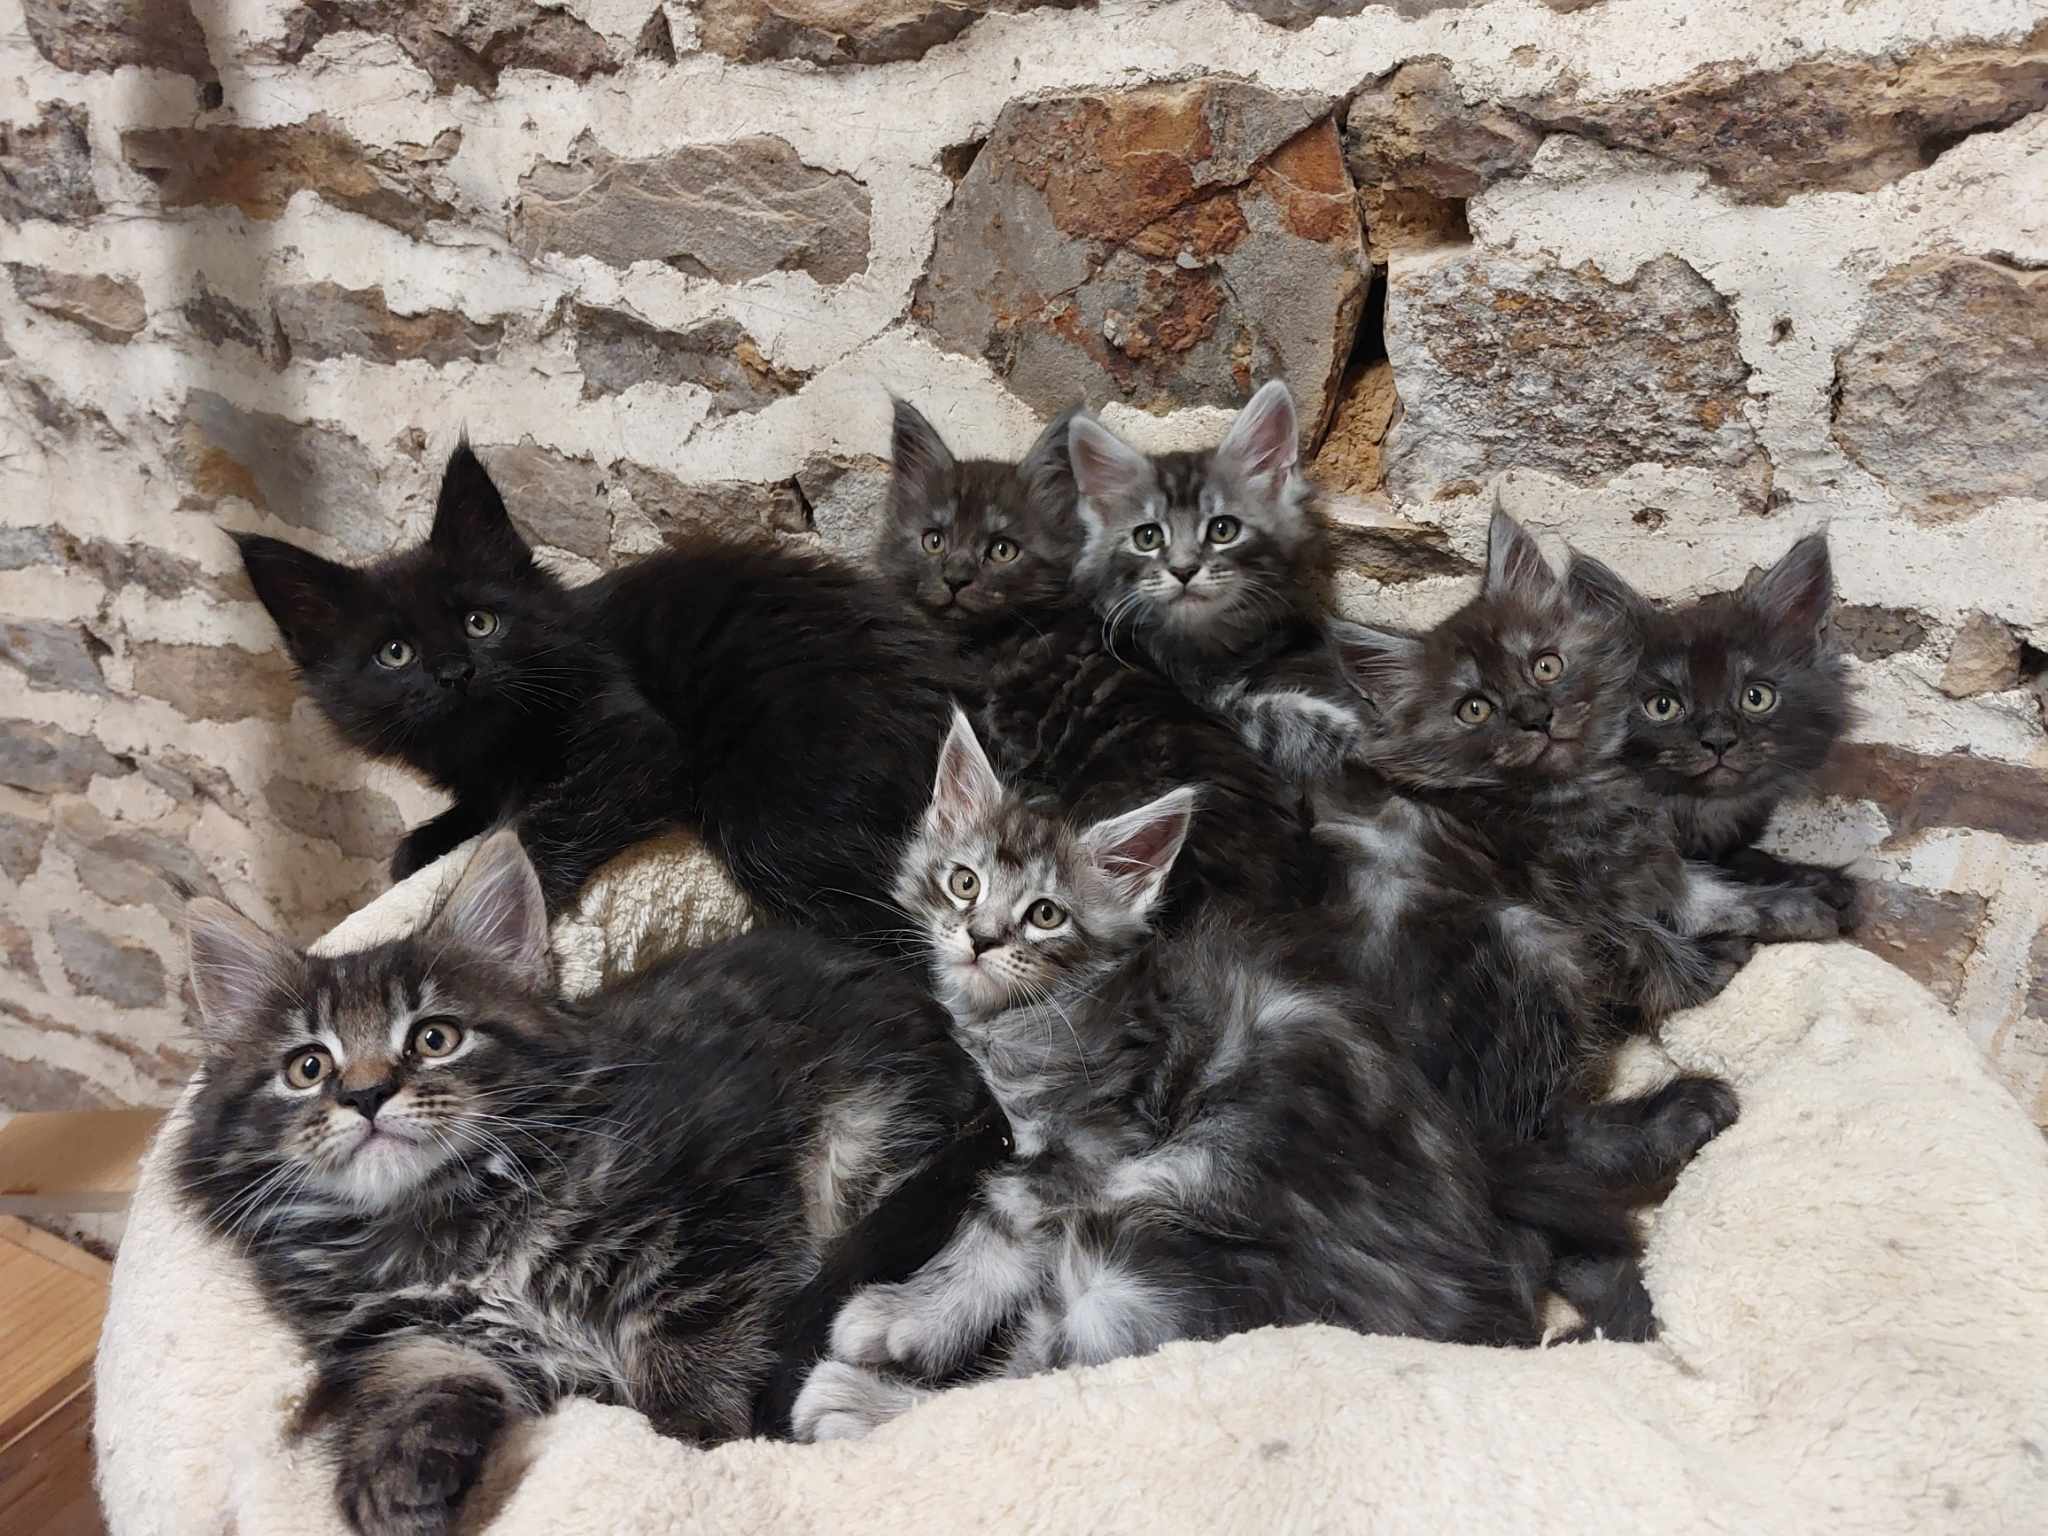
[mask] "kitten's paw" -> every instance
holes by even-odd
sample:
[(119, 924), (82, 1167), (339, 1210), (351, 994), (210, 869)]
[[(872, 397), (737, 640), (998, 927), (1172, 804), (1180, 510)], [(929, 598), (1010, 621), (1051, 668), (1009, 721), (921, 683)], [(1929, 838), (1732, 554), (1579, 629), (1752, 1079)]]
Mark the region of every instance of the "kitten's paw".
[(423, 835), (432, 827), (430, 823), (408, 834), (401, 840), (390, 861), (389, 870), (392, 883), (401, 882), (438, 857), (432, 846), (432, 840)]
[(1673, 1169), (1684, 1166), (1708, 1143), (1740, 1118), (1740, 1101), (1733, 1086), (1723, 1079), (1707, 1076), (1684, 1076), (1673, 1081), (1655, 1094), (1649, 1122), (1664, 1161)]
[(1839, 937), (1844, 930), (1844, 910), (1832, 898), (1834, 894), (1818, 887), (1782, 889), (1772, 893), (1761, 903), (1757, 936), (1760, 940), (1780, 942), (1829, 940)]
[(890, 1349), (891, 1334), (907, 1317), (910, 1304), (903, 1285), (877, 1284), (863, 1288), (845, 1302), (833, 1320), (831, 1335), (831, 1354), (838, 1361), (859, 1364), (882, 1364), (895, 1358)]
[(803, 1442), (856, 1439), (905, 1412), (929, 1395), (929, 1391), (886, 1377), (866, 1367), (828, 1360), (817, 1365), (806, 1380), (792, 1411), (793, 1438)]
[(1747, 936), (1734, 934), (1715, 934), (1704, 936), (1696, 942), (1703, 970), (1702, 992), (1690, 1002), (1695, 1004), (1709, 1000), (1721, 992), (1754, 954), (1756, 943)]
[(437, 1536), (451, 1529), (463, 1500), (480, 1475), (504, 1416), (503, 1402), (494, 1391), (440, 1391), (414, 1398), (382, 1419), (357, 1426), (348, 1441), (336, 1487), (338, 1502), (353, 1528), (364, 1536)]

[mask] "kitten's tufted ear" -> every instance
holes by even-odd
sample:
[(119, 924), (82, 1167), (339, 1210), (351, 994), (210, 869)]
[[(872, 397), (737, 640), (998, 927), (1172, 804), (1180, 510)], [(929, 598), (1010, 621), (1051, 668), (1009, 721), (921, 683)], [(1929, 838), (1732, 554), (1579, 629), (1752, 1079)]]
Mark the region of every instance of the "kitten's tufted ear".
[(200, 1031), (207, 1048), (220, 1053), (268, 1034), (269, 1012), (277, 997), (297, 995), (303, 970), (303, 958), (292, 947), (222, 901), (200, 897), (188, 903), (184, 914), (189, 936), (189, 974), (200, 1011)]
[(1831, 563), (1825, 534), (1813, 534), (1799, 540), (1771, 569), (1745, 586), (1742, 599), (1760, 618), (1767, 631), (1817, 645), (1833, 599)]
[(469, 564), (480, 564), (516, 575), (533, 565), (533, 553), (512, 522), (500, 492), (465, 436), (453, 451), (444, 470), (429, 541), (432, 548), (449, 560)]
[(540, 883), (516, 831), (503, 826), (478, 845), (456, 887), (424, 931), (429, 943), (448, 943), (490, 959), (513, 971), (522, 984), (541, 991), (549, 986), (550, 972), (547, 917)]
[(323, 662), (340, 642), (343, 618), (360, 593), (363, 579), (358, 571), (283, 541), (250, 533), (233, 536), (254, 590), (275, 623), (291, 659), (303, 668)]
[(1534, 600), (1546, 599), (1555, 591), (1557, 580), (1537, 542), (1512, 516), (1496, 506), (1490, 525), (1487, 568), (1482, 589), (1485, 594), (1516, 593)]
[(1396, 631), (1378, 629), (1340, 619), (1330, 619), (1327, 624), (1329, 640), (1344, 678), (1365, 698), (1381, 705), (1389, 688), (1412, 674), (1422, 661), (1423, 643), (1419, 638)]
[(1141, 916), (1157, 902), (1185, 840), (1198, 799), (1198, 790), (1184, 785), (1136, 809), (1091, 825), (1079, 838), (1084, 851), (1122, 899)]
[(1298, 422), (1294, 403), (1285, 382), (1275, 379), (1262, 386), (1232, 422), (1216, 452), (1216, 460), (1243, 478), (1285, 474), (1296, 466), (1299, 456)]
[(1568, 591), (1575, 606), (1587, 611), (1603, 614), (1632, 627), (1640, 627), (1653, 615), (1652, 605), (1612, 568), (1595, 558), (1573, 550), (1566, 576)]
[(931, 511), (946, 498), (946, 484), (955, 470), (955, 458), (930, 422), (908, 401), (893, 399), (891, 508), (898, 521), (922, 528), (929, 519)]
[(1019, 473), (1032, 506), (1050, 516), (1062, 516), (1071, 512), (1077, 495), (1069, 447), (1070, 428), (1073, 420), (1083, 413), (1084, 408), (1077, 405), (1062, 412), (1041, 432), (1019, 465)]
[(935, 826), (955, 833), (981, 822), (997, 808), (1004, 795), (1004, 788), (964, 712), (955, 707), (947, 740), (943, 743), (927, 818)]
[(1154, 481), (1150, 460), (1123, 441), (1091, 415), (1084, 412), (1075, 414), (1069, 424), (1068, 441), (1072, 467), (1084, 517), (1090, 516), (1089, 501), (1132, 503), (1141, 500)]

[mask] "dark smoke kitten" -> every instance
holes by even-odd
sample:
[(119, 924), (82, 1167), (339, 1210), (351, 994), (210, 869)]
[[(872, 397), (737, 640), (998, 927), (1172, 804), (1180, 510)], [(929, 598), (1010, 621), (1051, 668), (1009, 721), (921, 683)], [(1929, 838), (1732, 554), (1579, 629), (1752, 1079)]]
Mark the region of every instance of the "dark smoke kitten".
[(1568, 579), (1583, 600), (1607, 605), (1632, 629), (1640, 647), (1622, 759), (1673, 820), (1683, 851), (1690, 857), (1726, 861), (1754, 842), (1781, 801), (1811, 792), (1815, 775), (1853, 716), (1843, 660), (1828, 643), (1824, 627), (1834, 592), (1825, 535), (1801, 538), (1776, 565), (1738, 590), (1668, 609), (1650, 603), (1601, 561), (1575, 554)]
[(1001, 1372), (1017, 1376), (1147, 1352), (1177, 1338), (1215, 1338), (1265, 1325), (1319, 1323), (1444, 1340), (1516, 1345), (1536, 1341), (1541, 1248), (1497, 1217), (1482, 1158), (1377, 1027), (1369, 998), (1346, 973), (1340, 939), (1318, 924), (1284, 935), (1241, 920), (1202, 919), (1176, 939), (1150, 939), (1151, 916), (1202, 795), (1184, 787), (1085, 827), (1040, 813), (1007, 792), (963, 715), (954, 722), (921, 834), (905, 852), (899, 898), (928, 931), (934, 982), (1016, 1133), (1017, 1161), (987, 1176), (975, 1207), (939, 1254), (908, 1280), (858, 1292), (834, 1320), (833, 1355), (809, 1377), (794, 1414), (800, 1438), (851, 1437), (902, 1411), (995, 1343)]
[(409, 836), (393, 863), (398, 875), (419, 867), (508, 812), (516, 812), (552, 909), (569, 901), (596, 867), (634, 843), (678, 824), (697, 828), (763, 910), (836, 936), (885, 945), (894, 925), (885, 872), (922, 806), (915, 785), (942, 738), (953, 689), (947, 650), (919, 616), (903, 611), (871, 577), (822, 556), (704, 538), (638, 561), (572, 591), (537, 565), (481, 464), (465, 445), (451, 457), (429, 542), (358, 571), (269, 539), (242, 539), (247, 568), (317, 703), (354, 746), (418, 768), (457, 796), (456, 806)]
[(847, 1231), (970, 1115), (979, 1091), (938, 1007), (881, 960), (818, 938), (766, 931), (678, 958), (578, 1004), (559, 1000), (549, 982), (542, 894), (515, 837), (502, 833), (484, 842), (443, 910), (420, 936), (336, 959), (306, 958), (216, 901), (192, 906), (192, 976), (209, 1048), (176, 1170), (182, 1192), (215, 1231), (243, 1247), (269, 1304), (304, 1338), (319, 1373), (306, 1424), (331, 1446), (343, 1513), (369, 1536), (447, 1530), (500, 1434), (572, 1394), (635, 1407), (664, 1433), (708, 1443), (746, 1435), (754, 1394), (785, 1341), (786, 1311)]
[(1660, 1184), (1735, 1114), (1733, 1093), (1715, 1079), (1684, 1079), (1658, 1096), (1594, 1107), (1610, 1051), (1626, 1033), (1715, 995), (1758, 941), (1833, 938), (1841, 929), (1842, 891), (1741, 884), (1679, 855), (1670, 827), (1622, 761), (1637, 658), (1632, 638), (1603, 607), (1579, 602), (1512, 518), (1495, 514), (1482, 594), (1423, 636), (1335, 624), (1338, 650), (1361, 695), (1362, 767), (1319, 800), (1319, 834), (1347, 860), (1363, 958), (1380, 996), (1395, 1000), (1397, 1032), (1426, 1072), (1490, 1144), (1582, 1167), (1619, 1183)]
[[(1027, 565), (1027, 558), (1052, 560), (1079, 547), (1072, 478), (1064, 471), (1061, 435), (1049, 428), (1022, 466), (956, 461), (923, 417), (899, 405), (892, 515), (883, 531), (880, 559), (906, 604), (932, 607), (960, 659), (961, 696), (983, 740), (1011, 783), (1085, 820), (1143, 800), (1181, 784), (1204, 784), (1209, 812), (1197, 824), (1169, 889), (1168, 927), (1192, 915), (1212, 897), (1267, 912), (1292, 910), (1320, 896), (1324, 872), (1297, 795), (1222, 723), (1138, 654), (1111, 646), (1100, 621), (1067, 587)], [(938, 602), (931, 568), (944, 572), (945, 551), (924, 551), (927, 533), (936, 528), (967, 529), (967, 547), (981, 546), (985, 562), (975, 580), (987, 595), (976, 603)], [(1009, 561), (989, 559), (986, 538), (999, 528), (1024, 551)]]

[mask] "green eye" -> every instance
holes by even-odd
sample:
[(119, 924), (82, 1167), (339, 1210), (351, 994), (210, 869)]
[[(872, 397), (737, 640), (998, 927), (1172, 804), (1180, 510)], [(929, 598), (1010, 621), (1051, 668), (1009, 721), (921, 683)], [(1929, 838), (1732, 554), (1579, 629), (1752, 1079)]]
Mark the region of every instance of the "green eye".
[(1058, 928), (1066, 922), (1068, 914), (1064, 908), (1049, 899), (1039, 899), (1033, 903), (1026, 913), (1027, 922), (1035, 927), (1048, 930)]
[(1670, 723), (1682, 717), (1685, 709), (1678, 699), (1666, 692), (1650, 696), (1643, 704), (1645, 714), (1651, 719), (1660, 723)]
[(428, 1059), (445, 1058), (454, 1052), (464, 1037), (462, 1028), (452, 1019), (434, 1018), (419, 1022), (412, 1031), (408, 1043), (408, 1050), (420, 1057)]
[(980, 891), (979, 876), (967, 866), (956, 866), (947, 877), (947, 889), (954, 898), (964, 901), (972, 901)]
[(1162, 548), (1166, 541), (1164, 531), (1158, 523), (1146, 523), (1135, 528), (1132, 534), (1133, 545), (1141, 552), (1152, 552)]
[(491, 610), (477, 609), (468, 612), (465, 616), (464, 622), (466, 633), (473, 638), (487, 637), (496, 632), (499, 627), (499, 620)]
[(301, 1049), (286, 1061), (284, 1068), (284, 1078), (290, 1087), (300, 1090), (313, 1088), (330, 1075), (334, 1067), (333, 1057), (325, 1047), (311, 1046)]
[(1491, 701), (1480, 695), (1471, 695), (1460, 701), (1456, 708), (1457, 718), (1463, 723), (1474, 726), (1485, 723), (1493, 714), (1494, 707)]
[(921, 546), (929, 554), (938, 554), (944, 549), (945, 541), (943, 533), (936, 529), (929, 529), (922, 535)]
[(1565, 665), (1562, 657), (1554, 652), (1547, 652), (1537, 656), (1532, 664), (1532, 673), (1538, 681), (1547, 683), (1556, 681), (1564, 675)]
[(1014, 561), (1020, 553), (1020, 548), (1016, 543), (1005, 537), (998, 537), (988, 547), (988, 557), (1000, 563), (1008, 563)]
[(1747, 713), (1760, 716), (1768, 714), (1774, 710), (1779, 700), (1778, 691), (1770, 683), (1754, 682), (1746, 687), (1741, 697), (1741, 707)]
[(398, 670), (410, 665), (416, 657), (416, 650), (411, 643), (402, 639), (394, 639), (385, 643), (376, 653), (377, 664), (387, 669)]
[(1232, 516), (1221, 515), (1211, 519), (1207, 528), (1207, 538), (1210, 543), (1216, 545), (1225, 545), (1235, 541), (1242, 532), (1242, 525), (1240, 520)]

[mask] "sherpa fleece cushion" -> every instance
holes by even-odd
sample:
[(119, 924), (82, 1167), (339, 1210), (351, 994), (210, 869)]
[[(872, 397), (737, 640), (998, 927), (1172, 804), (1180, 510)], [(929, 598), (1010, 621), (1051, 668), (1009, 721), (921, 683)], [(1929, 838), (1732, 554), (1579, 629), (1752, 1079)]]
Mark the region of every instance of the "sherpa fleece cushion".
[[(1084, 1370), (949, 1392), (860, 1442), (811, 1447), (750, 1441), (707, 1451), (659, 1438), (637, 1413), (578, 1400), (509, 1439), (466, 1509), (465, 1528), (497, 1536), (778, 1531), (914, 1536), (980, 1531), (1180, 1536), (1197, 1531), (1902, 1533), (1974, 1536), (2048, 1530), (2048, 1146), (1931, 995), (1872, 956), (1842, 944), (1764, 949), (1717, 1002), (1670, 1022), (1664, 1046), (1681, 1067), (1727, 1074), (1741, 1089), (1744, 1117), (1698, 1157), (1654, 1222), (1648, 1272), (1665, 1333), (1655, 1345), (1589, 1344), (1510, 1353), (1316, 1329), (1271, 1330)], [(261, 1307), (237, 1253), (205, 1236), (171, 1197), (167, 1171), (182, 1124), (174, 1115), (149, 1158), (117, 1265), (99, 1360), (95, 1431), (101, 1494), (113, 1533), (342, 1533), (322, 1456), (287, 1434), (310, 1372), (290, 1333)], [(744, 908), (701, 851), (645, 857), (556, 933), (565, 976), (583, 988), (680, 938), (694, 943), (744, 923)], [(324, 943), (350, 949), (417, 922), (468, 854), (462, 849), (355, 916)]]

